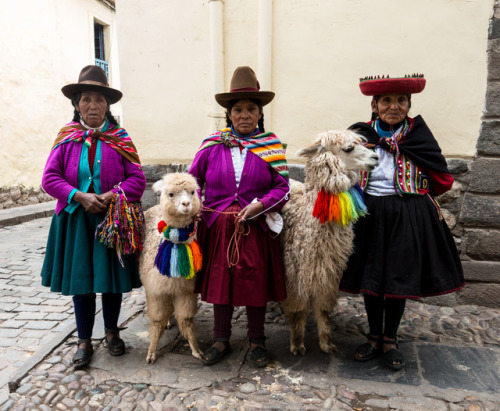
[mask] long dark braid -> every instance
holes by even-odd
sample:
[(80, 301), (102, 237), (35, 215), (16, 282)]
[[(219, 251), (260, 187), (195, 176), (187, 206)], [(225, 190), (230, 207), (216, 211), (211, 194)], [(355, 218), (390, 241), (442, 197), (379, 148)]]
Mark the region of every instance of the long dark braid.
[[(226, 113), (226, 127), (231, 127), (232, 123), (229, 117), (229, 113), (230, 113), (233, 107), (237, 102), (239, 100), (231, 100), (227, 108)], [(258, 127), (260, 132), (263, 133), (265, 132), (264, 125), (264, 114), (262, 111), (262, 115), (258, 122)], [(262, 110), (262, 105), (260, 101), (261, 100), (253, 99), (249, 99), (253, 102), (259, 107), (259, 110)]]
[[(72, 121), (76, 122), (80, 122), (81, 119), (80, 114), (77, 110), (76, 107), (78, 105), (81, 98), (82, 94), (81, 92), (74, 94), (71, 99), (72, 104), (74, 108), (74, 113)], [(105, 96), (106, 102), (107, 100), (108, 109), (105, 115), (105, 119), (106, 119), (111, 123), (115, 125), (119, 125), (117, 120), (116, 119), (112, 114), (109, 109), (110, 105), (109, 99)]]

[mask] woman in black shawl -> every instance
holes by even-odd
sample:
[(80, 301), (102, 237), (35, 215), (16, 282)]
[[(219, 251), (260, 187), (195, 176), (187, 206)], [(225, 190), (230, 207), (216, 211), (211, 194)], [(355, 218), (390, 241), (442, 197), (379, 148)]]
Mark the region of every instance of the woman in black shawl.
[(355, 227), (355, 253), (351, 258), (340, 285), (341, 290), (353, 293), (363, 293), (369, 328), (367, 341), (356, 349), (354, 356), (357, 361), (368, 361), (381, 354), (388, 368), (399, 370), (406, 364), (403, 354), (399, 351), (396, 336), (404, 312), (406, 299), (445, 294), (458, 290), (465, 284), (460, 259), (452, 236), (433, 197), (448, 191), (452, 187), (453, 180), (437, 142), (421, 116), (413, 118), (408, 116), (412, 94), (421, 92), (425, 86), (425, 80), (422, 75), (401, 78), (367, 78), (361, 80), (360, 87), (363, 94), (372, 96), (372, 120), (367, 123), (357, 123), (349, 127), (366, 137), (366, 145), (379, 154), (379, 165), (370, 173), (362, 173), (360, 179), (369, 215), (358, 221)]

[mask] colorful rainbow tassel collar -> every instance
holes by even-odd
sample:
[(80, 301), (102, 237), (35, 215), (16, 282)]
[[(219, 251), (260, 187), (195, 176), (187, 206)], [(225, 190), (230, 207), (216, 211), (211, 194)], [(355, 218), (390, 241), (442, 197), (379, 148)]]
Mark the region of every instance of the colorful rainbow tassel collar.
[(158, 223), (158, 230), (160, 234), (163, 233), (163, 237), (158, 249), (154, 264), (161, 274), (174, 278), (182, 278), (189, 279), (193, 278), (202, 266), (202, 254), (198, 242), (193, 238), (197, 230), (197, 224), (196, 220), (188, 226), (183, 228), (179, 228), (169, 227), (163, 220)]
[(336, 194), (330, 193), (322, 189), (320, 190), (313, 209), (313, 217), (318, 218), (322, 224), (329, 222), (333, 222), (344, 226), (355, 221), (359, 218), (367, 214), (367, 209), (364, 203), (363, 193), (359, 185), (357, 184), (346, 191)]

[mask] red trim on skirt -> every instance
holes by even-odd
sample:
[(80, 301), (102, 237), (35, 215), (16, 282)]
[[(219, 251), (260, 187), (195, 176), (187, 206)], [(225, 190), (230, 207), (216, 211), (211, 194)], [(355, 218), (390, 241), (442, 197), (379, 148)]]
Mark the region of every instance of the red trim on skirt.
[[(263, 306), (270, 301), (280, 301), (286, 299), (286, 288), (283, 263), (281, 254), (279, 237), (271, 237), (272, 231), (265, 232), (256, 222), (249, 221), (250, 233), (242, 237), (239, 246), (239, 262), (230, 269), (227, 258), (228, 245), (235, 229), (234, 214), (220, 214), (209, 229), (203, 221), (200, 225), (198, 233), (198, 240), (202, 249), (203, 257), (203, 268), (196, 278), (195, 292), (200, 293), (203, 301), (215, 304), (229, 304), (235, 306)], [(234, 203), (225, 210), (225, 212), (239, 212), (241, 207)]]

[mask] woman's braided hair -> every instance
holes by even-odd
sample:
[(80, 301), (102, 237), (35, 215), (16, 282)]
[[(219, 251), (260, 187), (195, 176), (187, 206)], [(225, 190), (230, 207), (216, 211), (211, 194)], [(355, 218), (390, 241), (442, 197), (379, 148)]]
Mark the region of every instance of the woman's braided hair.
[[(232, 122), (229, 117), (229, 113), (230, 113), (233, 107), (239, 100), (235, 99), (237, 100), (231, 100), (228, 105), (226, 112), (226, 126), (231, 128)], [(264, 125), (264, 113), (262, 113), (262, 115), (258, 122), (258, 127), (260, 132), (263, 133), (265, 132)], [(262, 111), (262, 107), (263, 107), (260, 101), (261, 100), (255, 99), (249, 99), (258, 106), (261, 111)]]

